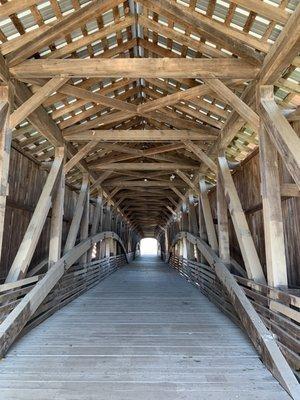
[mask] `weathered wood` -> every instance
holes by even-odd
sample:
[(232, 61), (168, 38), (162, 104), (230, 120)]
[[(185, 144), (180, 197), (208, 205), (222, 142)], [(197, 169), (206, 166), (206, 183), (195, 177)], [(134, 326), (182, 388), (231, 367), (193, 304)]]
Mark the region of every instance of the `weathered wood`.
[(38, 107), (43, 103), (43, 101), (68, 81), (68, 78), (60, 77), (55, 77), (50, 80), (36, 92), (26, 101), (21, 104), (20, 107), (15, 110), (11, 115), (9, 124), (11, 129), (13, 129)]
[(81, 8), (66, 16), (60, 19), (47, 30), (42, 32), (31, 42), (22, 44), (18, 49), (9, 54), (8, 59), (10, 65), (15, 65), (35, 54), (39, 50), (52, 43), (57, 39), (71, 31), (73, 31), (84, 24), (85, 22), (94, 17), (96, 13), (102, 14), (109, 10), (113, 7), (118, 5), (122, 1), (118, 0), (109, 0), (111, 1), (96, 0), (85, 7)]
[(259, 83), (265, 85), (273, 85), (277, 81), (299, 53), (300, 49), (300, 4), (298, 4), (295, 10), (290, 17), (274, 44), (270, 49), (264, 60), (259, 76)]
[(263, 123), (271, 139), (282, 158), (288, 170), (292, 176), (300, 190), (300, 139), (284, 116), (283, 116), (275, 102), (273, 91), (273, 86), (260, 86), (260, 115)]
[(202, 210), (204, 217), (208, 241), (213, 250), (217, 251), (218, 249), (218, 242), (215, 229), (214, 223), (213, 221), (211, 209), (207, 192), (206, 184), (204, 179), (199, 180), (200, 193), (200, 197), (202, 206)]
[(248, 122), (253, 129), (257, 131), (259, 127), (259, 116), (244, 102), (222, 82), (218, 79), (209, 79), (205, 80), (207, 86), (208, 86), (216, 93), (222, 98), (226, 99), (226, 102), (231, 105), (244, 120)]
[(277, 287), (288, 287), (287, 274), (287, 269), (285, 251), (285, 243), (283, 227), (283, 221), (281, 205), (281, 194), (279, 173), (278, 166), (278, 156), (277, 151), (263, 125), (259, 129), (260, 159), (261, 189), (263, 208), (265, 245), (267, 272), (267, 281), (270, 286)]
[(186, 148), (192, 152), (203, 162), (215, 173), (217, 172), (217, 166), (213, 160), (203, 151), (202, 151), (200, 147), (193, 143), (189, 140), (182, 142), (185, 144)]
[(153, 171), (151, 170), (165, 171), (165, 170), (169, 171), (173, 171), (177, 169), (197, 169), (198, 167), (193, 164), (184, 164), (172, 162), (168, 163), (149, 163), (145, 162), (139, 163), (119, 163), (112, 163), (101, 165), (96, 165), (90, 168), (95, 171), (108, 170), (113, 171), (122, 170)]
[(176, 173), (190, 188), (196, 193), (198, 193), (198, 188), (193, 183), (188, 176), (186, 176), (183, 172), (178, 169), (176, 169)]
[(294, 399), (300, 399), (300, 387), (297, 380), (275, 341), (273, 335), (269, 332), (243, 291), (239, 286), (225, 265), (207, 243), (196, 237), (188, 233), (183, 232), (178, 234), (173, 241), (173, 245), (180, 239), (185, 238), (196, 245), (203, 254), (209, 263), (219, 279), (226, 289), (233, 306), (247, 334), (258, 352), (267, 366), (275, 377), (290, 395)]
[(80, 131), (75, 133), (66, 131), (64, 133), (64, 139), (67, 141), (87, 141), (94, 140), (114, 142), (128, 142), (135, 141), (139, 142), (150, 141), (170, 141), (193, 140), (198, 141), (205, 140), (216, 140), (216, 136), (205, 133), (199, 129), (199, 131), (177, 130), (131, 130), (127, 131), (121, 130), (86, 130), (80, 127)]
[(248, 277), (256, 281), (256, 282), (265, 283), (265, 278), (261, 264), (252, 238), (250, 230), (235, 187), (226, 159), (223, 157), (218, 157), (218, 160), (220, 168), (220, 176), (224, 190), (227, 203), (239, 244), (245, 265)]
[(65, 164), (64, 169), (65, 174), (67, 174), (73, 167), (77, 165), (78, 162), (86, 156), (94, 149), (95, 149), (99, 142), (97, 141), (90, 141), (77, 152), (69, 161)]
[(6, 279), (7, 283), (16, 281), (25, 277), (43, 227), (52, 203), (53, 197), (62, 168), (64, 156), (64, 148), (59, 147), (56, 150), (55, 158), (46, 182), (41, 194), (38, 202), (27, 229), (24, 237), (16, 255), (13, 263)]
[(44, 0), (22, 0), (22, 3), (18, 0), (12, 0), (8, 2), (1, 4), (0, 9), (0, 18), (3, 19), (6, 17), (8, 17), (13, 14), (16, 14), (21, 11), (29, 8), (32, 6), (37, 5), (43, 1)]
[[(245, 35), (241, 32), (232, 29), (224, 24), (219, 23), (213, 19), (208, 18), (200, 13), (170, 0), (163, 1), (157, 0), (150, 1), (148, 0), (141, 0), (141, 3), (152, 10), (167, 17), (180, 25), (183, 25), (185, 29), (191, 29), (192, 26), (194, 31), (199, 35), (204, 37), (223, 48), (224, 48), (254, 64), (255, 65), (260, 64), (261, 59), (257, 53), (255, 54), (255, 48), (267, 52), (268, 48), (262, 47), (258, 40), (252, 41), (249, 35)], [(254, 48), (254, 49), (249, 47), (250, 41)]]
[(52, 208), (50, 234), (49, 250), (48, 269), (61, 257), (62, 239), (63, 221), (64, 209), (65, 187), (65, 175), (62, 169), (59, 179), (57, 190), (54, 199)]
[[(86, 196), (83, 213), (80, 226), (80, 241), (82, 241), (88, 238), (89, 234), (89, 230), (90, 204), (90, 200), (89, 185), (87, 188)], [(87, 260), (87, 253), (84, 253), (80, 259), (80, 263), (86, 264)]]
[(110, 232), (101, 232), (83, 241), (69, 251), (65, 253), (63, 257), (59, 259), (35, 286), (19, 303), (11, 312), (0, 325), (0, 355), (4, 356), (9, 348), (22, 330), (31, 317), (48, 294), (68, 269), (72, 265), (92, 246), (105, 238), (112, 238), (118, 241), (126, 254), (125, 248), (122, 241), (117, 234)]
[(254, 79), (260, 70), (256, 67), (249, 64), (242, 60), (231, 58), (209, 59), (175, 59), (168, 58), (160, 59), (156, 58), (150, 59), (120, 59), (108, 60), (95, 58), (87, 60), (82, 59), (44, 60), (28, 60), (10, 68), (10, 74), (18, 79), (23, 78), (49, 78), (67, 73), (67, 77), (121, 77), (134, 78), (138, 77), (145, 78), (161, 77), (172, 78), (211, 78), (212, 76), (216, 78), (231, 78)]
[(6, 198), (8, 194), (8, 180), (9, 170), (10, 154), (12, 135), (11, 131), (9, 127), (9, 120), (10, 112), (12, 104), (11, 93), (11, 88), (8, 86), (0, 86), (0, 154), (0, 258), (2, 253), (2, 247), (4, 231), (4, 225), (6, 209)]
[(89, 174), (84, 174), (82, 179), (82, 183), (79, 195), (77, 201), (72, 220), (69, 230), (64, 249), (64, 254), (66, 253), (74, 247), (80, 226), (81, 221), (84, 209), (84, 207), (87, 197), (87, 193), (89, 185)]
[[(90, 235), (92, 236), (96, 234), (98, 231), (100, 227), (99, 224), (102, 211), (102, 207), (103, 203), (102, 194), (103, 193), (99, 192), (96, 201), (96, 205), (94, 211)], [(88, 252), (87, 258), (87, 262), (90, 262), (92, 259), (92, 255), (93, 249), (91, 248)], [(115, 206), (117, 208), (119, 204)]]
[(229, 234), (228, 220), (227, 205), (226, 200), (222, 183), (220, 176), (220, 172), (219, 170), (217, 181), (217, 207), (218, 229), (219, 256), (225, 264), (230, 265), (230, 255)]

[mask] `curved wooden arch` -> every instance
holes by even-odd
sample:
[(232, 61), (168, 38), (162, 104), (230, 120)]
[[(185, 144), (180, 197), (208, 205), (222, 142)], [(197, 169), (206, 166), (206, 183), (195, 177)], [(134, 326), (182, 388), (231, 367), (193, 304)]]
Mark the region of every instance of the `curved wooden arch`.
[(93, 246), (100, 241), (109, 238), (116, 240), (121, 246), (125, 254), (127, 263), (129, 262), (124, 244), (121, 238), (115, 233), (107, 230), (106, 232), (98, 233), (81, 242), (59, 259), (44, 276), (10, 313), (0, 325), (0, 355), (4, 356), (23, 328), (49, 293), (64, 274), (75, 262)]
[(273, 375), (291, 396), (294, 399), (300, 399), (300, 391), (298, 382), (294, 374), (278, 346), (272, 334), (267, 328), (246, 296), (244, 292), (226, 266), (208, 244), (201, 239), (187, 232), (182, 231), (177, 234), (173, 240), (171, 246), (172, 247), (180, 240), (184, 238), (196, 246), (203, 255), (214, 271), (216, 275), (226, 289), (233, 306), (245, 330), (257, 351), (266, 365)]

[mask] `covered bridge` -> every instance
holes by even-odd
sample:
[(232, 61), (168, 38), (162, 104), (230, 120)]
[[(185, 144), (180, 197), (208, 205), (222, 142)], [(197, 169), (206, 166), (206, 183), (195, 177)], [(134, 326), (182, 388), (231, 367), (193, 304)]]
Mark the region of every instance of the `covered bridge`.
[[(300, 83), (300, 0), (0, 0), (0, 399), (13, 400), (157, 400), (270, 400), (299, 399), (300, 339)], [(142, 238), (157, 238), (158, 255), (145, 257), (140, 251)]]

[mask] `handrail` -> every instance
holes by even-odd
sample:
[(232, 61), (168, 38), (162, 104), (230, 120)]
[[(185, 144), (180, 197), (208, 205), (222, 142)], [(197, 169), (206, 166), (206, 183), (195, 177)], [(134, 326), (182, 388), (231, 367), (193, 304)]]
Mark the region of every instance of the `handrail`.
[(209, 245), (200, 238), (193, 235), (187, 232), (179, 232), (173, 240), (171, 248), (180, 240), (184, 238), (196, 246), (208, 262), (218, 278), (225, 288), (237, 314), (248, 335), (254, 346), (273, 375), (281, 384), (293, 399), (300, 400), (300, 386), (293, 372), (279, 348), (273, 335), (267, 328), (244, 292), (226, 266)]
[(56, 284), (69, 268), (84, 254), (94, 245), (105, 238), (112, 238), (119, 242), (125, 254), (126, 260), (128, 264), (127, 254), (123, 243), (120, 237), (115, 232), (105, 231), (107, 232), (98, 233), (87, 239), (81, 242), (69, 251), (53, 265), (49, 271), (44, 276), (17, 305), (7, 316), (0, 326), (0, 355), (4, 356), (21, 331), (43, 301)]

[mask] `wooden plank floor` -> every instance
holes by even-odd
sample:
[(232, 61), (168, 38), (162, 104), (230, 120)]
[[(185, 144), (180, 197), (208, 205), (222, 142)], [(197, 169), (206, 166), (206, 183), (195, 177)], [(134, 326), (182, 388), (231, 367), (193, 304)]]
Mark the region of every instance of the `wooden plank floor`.
[(5, 359), (0, 362), (0, 399), (35, 400), (222, 400), (235, 399), (284, 400), (290, 398), (262, 364), (252, 346), (240, 329), (223, 314), (204, 296), (176, 272), (154, 258), (143, 258), (120, 270), (58, 312), (18, 341)]

